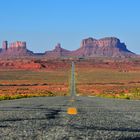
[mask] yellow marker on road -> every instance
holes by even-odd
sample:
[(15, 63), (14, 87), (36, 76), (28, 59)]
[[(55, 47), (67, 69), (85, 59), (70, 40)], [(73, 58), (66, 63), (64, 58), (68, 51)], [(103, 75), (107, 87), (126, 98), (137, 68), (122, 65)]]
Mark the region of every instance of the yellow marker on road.
[(72, 99), (68, 101), (73, 102), (76, 100)]
[(76, 108), (75, 107), (71, 107), (67, 109), (67, 114), (72, 115), (76, 115), (78, 113)]

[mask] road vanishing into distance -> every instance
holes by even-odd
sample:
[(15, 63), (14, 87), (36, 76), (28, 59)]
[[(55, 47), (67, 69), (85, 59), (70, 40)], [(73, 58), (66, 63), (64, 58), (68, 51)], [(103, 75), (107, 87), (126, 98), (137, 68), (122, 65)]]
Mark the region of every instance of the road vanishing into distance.
[(88, 97), (76, 96), (75, 88), (75, 84), (74, 63), (72, 63), (71, 80), (71, 95), (66, 97), (40, 97), (21, 99), (14, 100), (0, 101), (0, 140), (97, 140), (132, 140), (140, 140), (140, 101), (126, 100), (112, 99), (108, 99), (93, 97)]

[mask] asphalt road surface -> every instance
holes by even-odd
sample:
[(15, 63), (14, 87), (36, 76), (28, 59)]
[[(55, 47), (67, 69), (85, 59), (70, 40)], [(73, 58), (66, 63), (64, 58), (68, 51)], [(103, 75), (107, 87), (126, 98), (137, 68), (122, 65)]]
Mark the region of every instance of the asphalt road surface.
[[(7, 101), (0, 101), (0, 140), (97, 140), (125, 140), (129, 139), (140, 140), (140, 101), (121, 100), (115, 99), (108, 99), (93, 97), (84, 97), (76, 96), (75, 90), (74, 69), (74, 63), (72, 63), (71, 93), (71, 96), (65, 97), (40, 97), (24, 99), (20, 99)], [(73, 115), (67, 114), (67, 110), (72, 107), (77, 109), (77, 114)]]

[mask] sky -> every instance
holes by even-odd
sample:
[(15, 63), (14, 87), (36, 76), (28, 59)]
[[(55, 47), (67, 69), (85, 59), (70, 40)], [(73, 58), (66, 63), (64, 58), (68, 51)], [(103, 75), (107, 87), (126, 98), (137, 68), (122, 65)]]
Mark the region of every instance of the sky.
[(140, 55), (140, 0), (0, 0), (0, 44), (4, 40), (8, 40), (9, 42), (13, 42), (18, 40), (27, 42), (27, 48), (35, 52), (44, 52), (53, 49), (57, 43), (61, 43), (62, 47), (69, 50), (75, 50), (79, 48), (81, 40), (85, 38), (92, 37), (98, 39), (111, 36), (116, 37), (126, 44), (128, 49)]

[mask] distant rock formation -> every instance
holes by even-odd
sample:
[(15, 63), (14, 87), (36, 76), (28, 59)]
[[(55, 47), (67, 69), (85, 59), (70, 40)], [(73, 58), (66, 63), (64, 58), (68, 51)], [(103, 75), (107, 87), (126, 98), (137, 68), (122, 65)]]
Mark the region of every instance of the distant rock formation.
[(51, 51), (46, 51), (45, 54), (47, 57), (54, 58), (64, 57), (69, 55), (70, 53), (71, 52), (65, 49), (61, 48), (61, 44), (59, 42), (55, 47), (55, 49)]
[(8, 41), (3, 41), (2, 47), (1, 51), (0, 56), (5, 57), (15, 57), (28, 56), (33, 55), (33, 52), (28, 50), (26, 47), (26, 42), (17, 41), (12, 43), (11, 42), (8, 48)]
[(10, 43), (9, 48), (8, 45), (8, 41), (4, 41), (0, 50), (0, 57), (4, 58), (11, 57), (31, 57), (29, 56), (37, 57), (35, 56), (42, 57), (50, 58), (73, 57), (109, 57), (124, 58), (135, 57), (139, 56), (133, 53), (134, 52), (129, 51), (124, 43), (121, 43), (119, 39), (115, 37), (109, 37), (103, 38), (98, 40), (91, 37), (89, 37), (91, 38), (83, 39), (81, 43), (80, 48), (74, 51), (70, 51), (62, 48), (60, 43), (58, 43), (52, 51), (47, 51), (44, 53), (34, 53), (26, 48), (26, 42), (16, 41), (18, 42)]
[(2, 48), (3, 51), (6, 51), (8, 48), (8, 41), (3, 41)]
[(120, 42), (120, 40), (114, 37), (109, 37), (98, 40), (95, 39), (90, 37), (91, 38), (89, 38), (82, 40), (81, 44), (79, 49), (78, 49), (72, 53), (73, 56), (90, 57), (131, 57), (135, 55), (135, 54), (130, 51), (127, 49), (125, 44)]
[(11, 49), (15, 48), (19, 48), (26, 49), (26, 42), (16, 41), (17, 42), (10, 43), (10, 44), (9, 48), (13, 48)]

